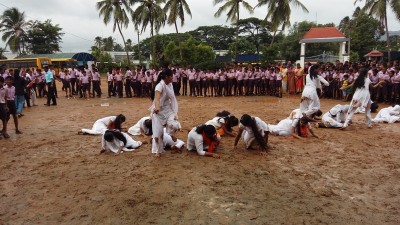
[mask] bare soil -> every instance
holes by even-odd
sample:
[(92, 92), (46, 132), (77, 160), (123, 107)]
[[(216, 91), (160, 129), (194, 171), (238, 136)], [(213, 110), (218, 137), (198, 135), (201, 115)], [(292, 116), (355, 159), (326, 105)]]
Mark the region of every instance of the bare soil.
[[(99, 154), (101, 137), (76, 134), (82, 128), (90, 128), (97, 118), (123, 113), (128, 118), (124, 127), (129, 127), (142, 117), (148, 115), (150, 100), (146, 98), (100, 98), (85, 100), (59, 97), (58, 106), (44, 107), (45, 99), (39, 99), (39, 106), (24, 109), (25, 116), (19, 119), (22, 135), (16, 135), (11, 119), (9, 123), (10, 139), (0, 140), (0, 224), (394, 224), (400, 224), (400, 155), (399, 146), (400, 124), (379, 124), (368, 130), (364, 122), (364, 115), (355, 115), (353, 126), (345, 131), (330, 129), (319, 129), (315, 131), (322, 139), (310, 138), (303, 140), (271, 136), (269, 142), (271, 150), (268, 156), (259, 156), (257, 151), (246, 151), (241, 141), (237, 150), (233, 149), (234, 137), (224, 137), (219, 149), (220, 159), (199, 156), (195, 153), (184, 151), (180, 154), (168, 152), (159, 159), (151, 155), (150, 145), (145, 145), (136, 151), (116, 156), (109, 154)], [(225, 109), (240, 118), (243, 113), (258, 116), (270, 124), (287, 117), (291, 111), (299, 106), (299, 95), (281, 98), (271, 97), (226, 97), (210, 98), (178, 97), (180, 109), (179, 118), (185, 130), (177, 135), (186, 142), (186, 135), (191, 128), (212, 118), (217, 112)], [(321, 99), (322, 111), (328, 110), (340, 101)], [(104, 103), (109, 103), (108, 108), (100, 105)]]

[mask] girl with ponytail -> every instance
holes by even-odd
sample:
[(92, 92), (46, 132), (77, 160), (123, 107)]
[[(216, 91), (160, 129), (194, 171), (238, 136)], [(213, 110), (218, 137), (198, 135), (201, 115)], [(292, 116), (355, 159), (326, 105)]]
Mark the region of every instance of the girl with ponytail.
[(319, 65), (317, 64), (318, 65), (314, 65), (309, 68), (309, 73), (306, 77), (306, 84), (302, 93), (301, 101), (300, 106), (300, 112), (306, 115), (306, 116), (310, 116), (314, 113), (320, 110), (320, 102), (317, 91), (317, 87), (319, 87), (321, 81), (324, 85), (329, 86), (329, 83), (322, 77), (318, 74), (319, 72)]
[(252, 144), (253, 144), (255, 140), (260, 147), (260, 150), (264, 151), (262, 153), (263, 155), (267, 151), (268, 145), (268, 141), (269, 129), (267, 124), (258, 117), (252, 117), (248, 114), (244, 114), (241, 118), (240, 120), (239, 127), (239, 131), (237, 135), (235, 140), (234, 147), (236, 148), (238, 142), (241, 137), (245, 143), (246, 147), (246, 149), (250, 149), (252, 148)]

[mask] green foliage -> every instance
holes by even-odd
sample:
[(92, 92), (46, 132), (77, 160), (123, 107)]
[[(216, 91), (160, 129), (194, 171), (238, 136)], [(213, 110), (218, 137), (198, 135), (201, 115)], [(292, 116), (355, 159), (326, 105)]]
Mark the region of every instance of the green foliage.
[(360, 60), (360, 56), (359, 53), (352, 51), (350, 51), (350, 56), (349, 54), (350, 59), (349, 60), (353, 62), (356, 62)]
[[(246, 54), (255, 54), (257, 51), (256, 45), (244, 38), (240, 37), (237, 41), (232, 42), (229, 46), (229, 53), (233, 54), (231, 55)], [(235, 49), (237, 49), (237, 52), (235, 52)]]
[(54, 26), (50, 20), (46, 20), (45, 22), (35, 21), (32, 25), (30, 29), (28, 30), (26, 40), (28, 45), (27, 49), (34, 54), (49, 54), (60, 51), (61, 36), (65, 33), (61, 33), (62, 28), (60, 28), (58, 24)]
[(362, 59), (364, 55), (372, 50), (378, 46), (378, 40), (381, 35), (378, 21), (364, 13), (360, 12), (357, 17), (351, 19), (349, 28), (347, 32), (348, 35), (351, 39), (351, 51), (358, 53), (360, 59)]
[[(157, 35), (156, 44), (156, 54), (158, 58), (162, 58), (163, 56), (164, 50), (171, 41), (178, 45), (178, 41), (177, 34), (169, 34)], [(143, 59), (144, 58), (149, 59), (151, 51), (151, 38), (146, 38), (140, 42), (141, 55)], [(134, 58), (135, 59), (139, 59), (138, 50), (137, 52), (138, 46), (139, 45), (134, 45), (133, 48), (135, 50), (133, 54)], [(178, 34), (180, 40), (184, 40), (188, 39), (190, 35), (189, 35), (185, 33), (183, 34)]]
[(30, 23), (25, 21), (25, 13), (20, 11), (16, 8), (11, 8), (4, 11), (0, 18), (0, 32), (2, 32), (2, 39), (10, 49), (13, 53), (17, 52), (20, 54), (25, 51), (24, 47), (26, 40), (26, 32)]
[(235, 32), (234, 28), (223, 26), (216, 25), (214, 26), (200, 26), (195, 30), (187, 32), (195, 39), (201, 41), (201, 42), (210, 46), (214, 49), (219, 50), (227, 50), (229, 47), (229, 43), (231, 43), (234, 39)]
[[(302, 21), (293, 25), (289, 31), (289, 33), (283, 41), (279, 43), (276, 43), (280, 48), (282, 59), (290, 60), (295, 61), (299, 59), (301, 46), (299, 42), (305, 34), (307, 32), (313, 27), (317, 27), (334, 26), (332, 23), (328, 24), (317, 24), (313, 22), (306, 21)], [(324, 52), (332, 52), (337, 54), (340, 46), (336, 43), (314, 43), (312, 44), (308, 44), (306, 48), (306, 55), (311, 56), (318, 55)]]
[(264, 45), (263, 47), (262, 45), (262, 50), (263, 54), (261, 56), (261, 60), (264, 62), (269, 63), (273, 63), (275, 59), (276, 60), (281, 58), (280, 57), (279, 46), (277, 45), (270, 46), (268, 45)]
[[(215, 57), (211, 47), (203, 44), (195, 40), (191, 36), (185, 41), (181, 42), (180, 48), (173, 41), (169, 42), (164, 51), (164, 60), (168, 60), (174, 64), (185, 65), (183, 66), (192, 65), (196, 65), (200, 63), (214, 61)], [(180, 49), (181, 47), (183, 58), (181, 61), (180, 57)]]

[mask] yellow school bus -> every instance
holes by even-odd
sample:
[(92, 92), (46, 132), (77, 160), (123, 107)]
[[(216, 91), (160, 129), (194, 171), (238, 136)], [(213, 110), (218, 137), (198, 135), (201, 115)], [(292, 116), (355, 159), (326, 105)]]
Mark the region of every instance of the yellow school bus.
[(65, 69), (69, 68), (76, 67), (77, 63), (77, 61), (76, 59), (68, 58), (55, 58), (51, 59), (51, 64), (56, 72), (57, 75), (59, 73), (61, 69)]
[(6, 69), (11, 69), (30, 68), (42, 69), (46, 66), (47, 66), (51, 64), (51, 62), (50, 58), (17, 58), (19, 59), (14, 59), (0, 60), (0, 67)]

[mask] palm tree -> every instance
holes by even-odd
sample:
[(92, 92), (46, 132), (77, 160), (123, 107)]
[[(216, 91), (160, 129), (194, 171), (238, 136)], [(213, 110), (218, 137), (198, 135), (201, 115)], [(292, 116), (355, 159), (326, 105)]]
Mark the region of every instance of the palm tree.
[(178, 16), (181, 22), (181, 26), (183, 26), (185, 21), (185, 17), (184, 16), (185, 12), (192, 17), (192, 15), (189, 6), (186, 1), (187, 0), (167, 0), (166, 4), (164, 7), (164, 11), (165, 13), (169, 12), (169, 14), (167, 18), (167, 23), (170, 25), (174, 24), (176, 31), (179, 46), (180, 50), (180, 57), (181, 61), (183, 60), (182, 51), (180, 44), (180, 39), (177, 24), (177, 23)]
[(96, 7), (98, 11), (99, 9), (99, 17), (103, 16), (103, 21), (106, 25), (112, 20), (114, 20), (113, 27), (113, 32), (115, 32), (115, 29), (118, 28), (118, 30), (123, 40), (128, 62), (128, 65), (130, 65), (130, 59), (128, 49), (127, 50), (125, 39), (123, 35), (121, 30), (122, 26), (127, 27), (129, 23), (129, 18), (127, 12), (131, 14), (131, 10), (130, 5), (127, 1), (121, 0), (103, 0), (98, 2), (97, 1)]
[(304, 12), (308, 13), (308, 9), (298, 0), (258, 0), (258, 5), (257, 3), (256, 7), (260, 7), (267, 4), (268, 12), (265, 18), (265, 21), (269, 21), (271, 25), (271, 30), (274, 31), (273, 39), (272, 40), (271, 45), (272, 47), (276, 33), (281, 25), (281, 30), (285, 30), (286, 26), (290, 26), (291, 6), (292, 4), (293, 6), (301, 8)]
[(251, 14), (254, 11), (252, 6), (247, 2), (243, 0), (214, 0), (214, 6), (221, 3), (225, 1), (225, 5), (224, 3), (217, 11), (214, 15), (216, 17), (220, 17), (223, 12), (227, 10), (228, 10), (227, 16), (227, 20), (226, 21), (230, 20), (231, 22), (236, 24), (236, 30), (235, 51), (235, 56), (236, 58), (237, 48), (237, 44), (239, 33), (239, 29), (240, 9), (240, 3), (242, 3), (243, 7), (249, 11)]
[(141, 26), (141, 34), (145, 31), (148, 25), (150, 25), (150, 34), (152, 42), (152, 59), (154, 63), (157, 60), (156, 51), (156, 42), (154, 32), (158, 33), (160, 29), (165, 23), (166, 17), (161, 6), (162, 3), (165, 3), (165, 0), (140, 0), (140, 4), (132, 14), (132, 19), (137, 27)]
[[(397, 19), (400, 20), (400, 1), (398, 0), (366, 0), (365, 3), (364, 7), (362, 9), (363, 12), (367, 12), (370, 16), (374, 16), (377, 17), (380, 22), (381, 26), (381, 27), (386, 29), (387, 44), (388, 52), (388, 59), (390, 63), (391, 59), (390, 53), (391, 49), (389, 35), (387, 16), (388, 7), (391, 6), (390, 7), (393, 11)], [(355, 4), (360, 1), (361, 2), (364, 0), (355, 0)]]
[(25, 13), (20, 11), (16, 8), (11, 8), (4, 11), (0, 18), (0, 30), (3, 34), (2, 39), (10, 49), (13, 53), (18, 52), (20, 55), (24, 50), (24, 41), (26, 34), (26, 30), (30, 23), (25, 21)]
[(103, 43), (103, 41), (101, 40), (103, 40), (100, 36), (96, 36), (94, 40), (95, 42), (95, 46), (100, 50)]

